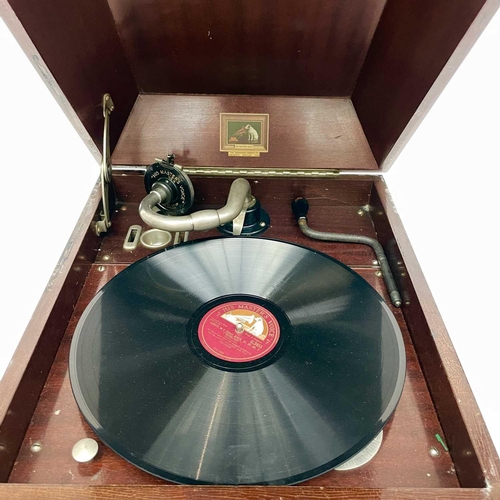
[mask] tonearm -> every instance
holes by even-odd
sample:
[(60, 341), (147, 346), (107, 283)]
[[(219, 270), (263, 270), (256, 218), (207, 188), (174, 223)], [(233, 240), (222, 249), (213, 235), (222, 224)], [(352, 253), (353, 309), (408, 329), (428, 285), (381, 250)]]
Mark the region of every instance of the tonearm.
[(145, 184), (148, 194), (139, 205), (139, 214), (143, 221), (151, 227), (170, 232), (200, 231), (219, 228), (226, 233), (236, 235), (255, 235), (267, 229), (269, 225), (269, 219), (267, 215), (260, 207), (259, 203), (251, 193), (250, 183), (245, 178), (237, 178), (231, 185), (225, 206), (217, 210), (213, 209), (200, 210), (191, 214), (186, 214), (193, 204), (194, 200), (194, 189), (190, 179), (180, 166), (175, 163), (175, 155), (169, 155), (166, 159), (157, 161), (148, 168), (145, 174)]

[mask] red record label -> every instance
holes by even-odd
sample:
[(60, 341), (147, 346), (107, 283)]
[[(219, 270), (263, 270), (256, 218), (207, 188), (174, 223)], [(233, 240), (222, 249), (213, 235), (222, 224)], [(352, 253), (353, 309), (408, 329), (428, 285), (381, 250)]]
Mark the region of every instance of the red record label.
[(280, 335), (280, 328), (276, 317), (265, 308), (254, 303), (243, 301), (235, 301), (218, 305), (207, 312), (200, 321), (198, 328), (198, 337), (203, 347), (212, 355), (222, 360), (236, 362), (247, 362), (257, 360), (268, 354), (277, 345)]

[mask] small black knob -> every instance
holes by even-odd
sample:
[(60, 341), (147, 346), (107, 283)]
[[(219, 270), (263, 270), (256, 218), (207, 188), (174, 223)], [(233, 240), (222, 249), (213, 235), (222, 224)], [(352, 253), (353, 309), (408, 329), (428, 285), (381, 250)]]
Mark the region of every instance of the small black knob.
[(307, 214), (309, 209), (309, 205), (306, 199), (301, 197), (298, 197), (292, 201), (292, 210), (294, 215), (297, 220), (302, 217), (307, 218)]

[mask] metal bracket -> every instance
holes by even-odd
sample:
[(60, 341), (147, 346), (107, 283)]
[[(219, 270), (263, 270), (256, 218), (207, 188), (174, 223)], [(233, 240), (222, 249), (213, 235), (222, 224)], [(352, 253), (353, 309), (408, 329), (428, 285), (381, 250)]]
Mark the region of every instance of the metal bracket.
[(111, 225), (110, 207), (109, 198), (112, 181), (112, 169), (110, 155), (109, 128), (110, 115), (114, 108), (114, 104), (109, 93), (104, 94), (102, 103), (104, 120), (103, 143), (103, 150), (100, 176), (101, 180), (102, 200), (102, 211), (100, 215), (101, 219), (95, 223), (95, 231), (98, 235), (104, 232), (106, 232)]

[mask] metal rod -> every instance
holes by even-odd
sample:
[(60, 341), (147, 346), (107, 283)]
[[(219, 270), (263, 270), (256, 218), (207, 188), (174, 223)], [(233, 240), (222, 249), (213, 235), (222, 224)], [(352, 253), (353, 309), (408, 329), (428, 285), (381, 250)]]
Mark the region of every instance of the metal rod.
[(400, 307), (402, 303), (402, 299), (398, 290), (391, 270), (389, 264), (382, 246), (376, 239), (367, 237), (348, 234), (328, 232), (322, 232), (311, 229), (308, 225), (307, 220), (307, 214), (309, 207), (307, 200), (304, 198), (296, 198), (292, 203), (292, 208), (301, 231), (307, 236), (313, 239), (332, 242), (353, 243), (364, 244), (370, 246), (374, 251), (381, 268), (383, 278), (389, 293), (392, 304), (396, 307)]

